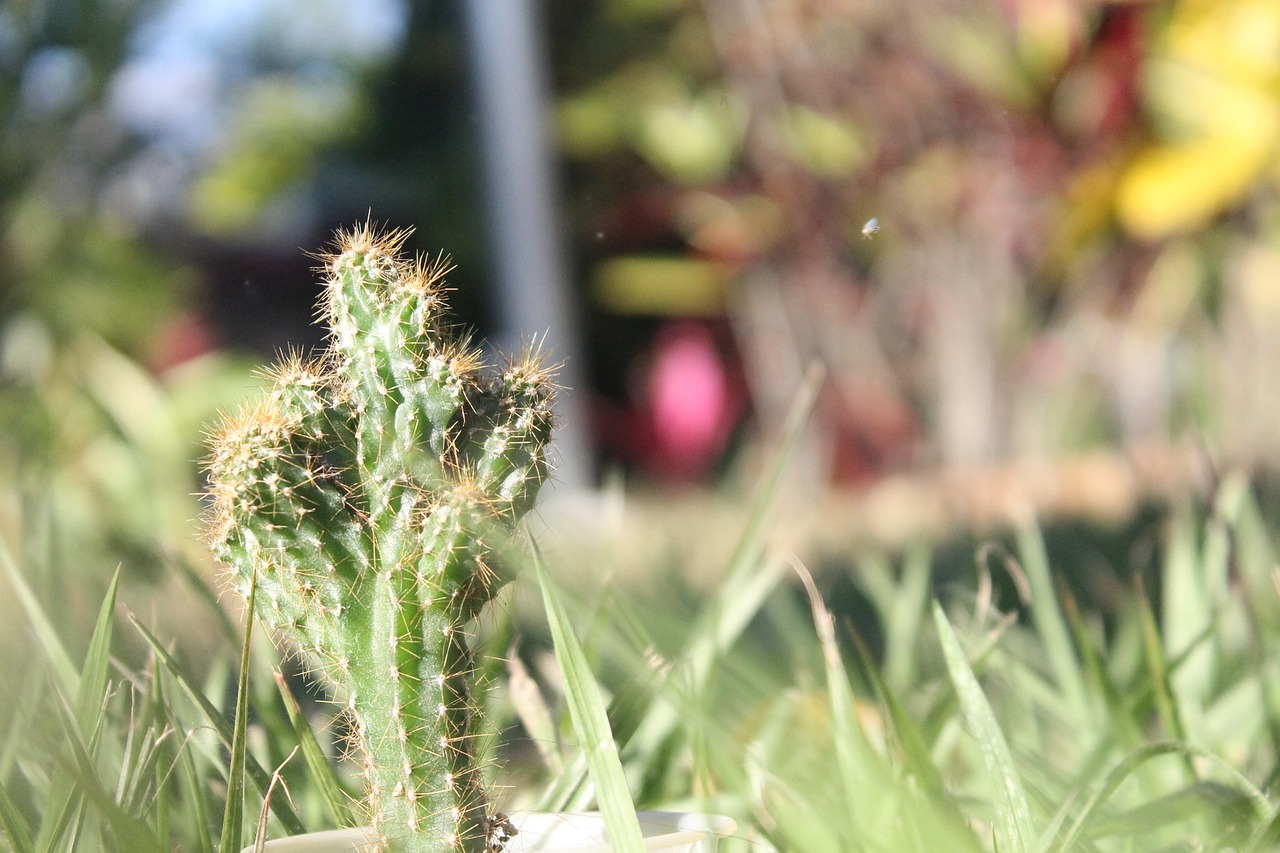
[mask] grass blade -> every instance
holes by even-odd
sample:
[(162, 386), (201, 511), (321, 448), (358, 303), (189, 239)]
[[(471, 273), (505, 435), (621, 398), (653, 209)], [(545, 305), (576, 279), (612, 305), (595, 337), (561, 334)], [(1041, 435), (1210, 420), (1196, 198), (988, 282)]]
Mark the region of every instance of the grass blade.
[(779, 494), (783, 477), (811, 415), (825, 373), (819, 364), (814, 363), (808, 370), (784, 421), (779, 445), (767, 473), (753, 501), (744, 533), (734, 553), (726, 579), (727, 583), (751, 572), (759, 559), (768, 529), (767, 520)]
[[(1159, 628), (1139, 575), (1137, 600), (1148, 674), (1158, 716), (1169, 739), (1181, 741), (1188, 740), (1171, 688), (1169, 666)], [(1195, 778), (1194, 768), (1188, 760), (1188, 781)]]
[(994, 789), (998, 793), (995, 804), (996, 814), (996, 835), (999, 849), (1008, 853), (1033, 850), (1035, 835), (1029, 802), (1014, 764), (1010, 750), (990, 705), (966, 659), (964, 652), (940, 605), (934, 601), (933, 612), (948, 671), (955, 688), (960, 707), (969, 730), (978, 743)]
[(556, 728), (550, 709), (537, 684), (519, 657), (517, 649), (513, 646), (508, 655), (508, 690), (511, 707), (527, 733), (552, 777), (558, 777), (564, 772), (565, 764), (559, 750)]
[(941, 798), (945, 791), (945, 785), (940, 772), (934, 762), (924, 737), (916, 723), (910, 716), (901, 701), (881, 676), (873, 656), (865, 641), (857, 631), (850, 630), (860, 665), (860, 670), (867, 679), (885, 710), (890, 731), (895, 738), (906, 764), (906, 769), (914, 778), (916, 782), (928, 795)]
[(153, 669), (145, 698), (146, 716), (151, 732), (159, 733), (153, 747), (155, 751), (154, 775), (150, 783), (155, 797), (156, 818), (155, 825), (161, 838), (173, 837), (172, 822), (172, 804), (167, 794), (170, 779), (174, 776), (179, 760), (178, 752), (183, 749), (183, 743), (176, 743), (180, 729), (172, 725), (166, 701), (162, 672)]
[[(815, 364), (810, 368), (784, 423), (779, 446), (753, 499), (747, 523), (733, 553), (728, 569), (712, 598), (699, 615), (684, 652), (667, 683), (676, 684), (689, 695), (696, 696), (700, 694), (718, 656), (730, 647), (758, 612), (787, 569), (781, 560), (761, 561), (768, 526), (767, 520), (778, 497), (785, 472), (811, 414), (823, 376), (821, 367)], [(682, 715), (671, 702), (659, 705), (646, 717), (636, 738), (643, 755), (656, 755), (682, 722)]]
[(245, 623), (232, 742), (230, 748), (230, 764), (227, 795), (223, 818), (219, 849), (220, 853), (237, 853), (241, 848), (243, 827), (247, 747), (247, 730), (249, 687), (248, 680), (251, 663), (251, 646), (254, 606), (257, 592), (256, 574), (251, 582)]
[(1049, 559), (1043, 537), (1036, 524), (1028, 523), (1020, 527), (1017, 534), (1019, 555), (1031, 590), (1033, 621), (1071, 720), (1079, 726), (1090, 718), (1086, 689), (1080, 663), (1073, 646), (1072, 637), (1055, 590)]
[(565, 694), (574, 728), (585, 758), (596, 793), (597, 803), (604, 819), (612, 848), (620, 853), (642, 853), (645, 847), (628, 785), (610, 728), (604, 703), (585, 655), (541, 560), (535, 552), (533, 561), (541, 588), (555, 652), (564, 680)]
[(1064, 590), (1061, 601), (1065, 618), (1072, 632), (1082, 663), (1082, 675), (1087, 693), (1100, 708), (1099, 713), (1101, 719), (1105, 719), (1113, 730), (1110, 737), (1118, 739), (1121, 744), (1132, 746), (1140, 745), (1143, 738), (1140, 726), (1136, 722), (1104, 664), (1102, 653), (1095, 648), (1077, 601), (1069, 590)]
[(792, 566), (800, 577), (810, 600), (815, 628), (822, 648), (828, 692), (828, 701), (837, 765), (844, 790), (845, 817), (849, 822), (868, 819), (853, 812), (855, 804), (869, 800), (867, 794), (875, 787), (883, 789), (877, 777), (882, 776), (879, 759), (867, 744), (866, 736), (856, 716), (853, 693), (837, 643), (833, 616), (823, 602), (811, 575), (798, 559), (792, 558)]
[[(654, 691), (653, 684), (660, 676), (651, 671), (645, 671), (622, 686), (613, 697), (607, 708), (607, 712), (615, 742), (620, 749), (627, 747), (638, 728), (646, 718), (645, 713), (650, 709)], [(536, 811), (574, 811), (580, 799), (587, 799), (579, 795), (585, 787), (589, 775), (586, 763), (582, 755), (578, 753), (569, 758), (561, 772), (553, 779), (537, 802)]]
[[(1125, 782), (1152, 759), (1175, 753), (1189, 762), (1198, 760), (1221, 771), (1234, 782), (1234, 786), (1212, 783), (1231, 792), (1227, 798), (1234, 803), (1247, 804), (1247, 809), (1258, 815), (1266, 815), (1271, 806), (1266, 795), (1231, 765), (1209, 751), (1184, 743), (1166, 741), (1147, 744), (1134, 750), (1117, 763), (1105, 776), (1102, 784), (1088, 800), (1076, 817), (1068, 831), (1061, 837), (1055, 849), (1063, 852), (1073, 850), (1084, 836), (1096, 837), (1128, 830), (1124, 829), (1127, 823), (1112, 823), (1112, 817), (1092, 822), (1094, 817)], [(1182, 791), (1209, 790), (1196, 787), (1196, 783), (1193, 783)], [(1258, 831), (1258, 838), (1267, 831), (1265, 819)], [(1158, 809), (1148, 813), (1149, 818), (1161, 817)], [(1156, 820), (1149, 820), (1147, 826), (1156, 826)], [(1132, 810), (1128, 813), (1130, 818), (1139, 812)], [(1151, 804), (1147, 803), (1136, 808), (1143, 809)]]
[(786, 565), (780, 561), (760, 563), (769, 526), (767, 521), (778, 498), (783, 478), (815, 404), (823, 376), (822, 368), (815, 364), (810, 368), (785, 420), (778, 448), (752, 502), (747, 522), (722, 580), (711, 603), (701, 615), (681, 665), (690, 678), (681, 682), (696, 691), (704, 684), (716, 657), (729, 647), (758, 611), (764, 600), (785, 573)]
[(1222, 783), (1211, 781), (1200, 781), (1168, 794), (1161, 796), (1090, 826), (1089, 836), (1095, 838), (1114, 836), (1142, 837), (1167, 826), (1183, 823), (1208, 814), (1217, 818), (1220, 823), (1247, 827), (1253, 814), (1253, 803), (1247, 794)]
[[(28, 587), (16, 576), (10, 578), (22, 601), (45, 654), (55, 673), (59, 673), (65, 663), (68, 668), (57, 677), (61, 687), (54, 687), (55, 694), (59, 689), (70, 691), (66, 695), (75, 695), (74, 723), (79, 741), (87, 740), (92, 732), (99, 730), (107, 691), (107, 671), (116, 597), (120, 572), (117, 570), (102, 604), (89, 647), (83, 672), (78, 672), (58, 639), (42, 608)], [(76, 785), (76, 775), (62, 765), (54, 767), (46, 798), (43, 819), (36, 842), (36, 849), (46, 851), (54, 849), (69, 828), (78, 822), (85, 792)], [(56, 700), (60, 708), (65, 700), (60, 693)]]
[(204, 787), (189, 745), (184, 743), (179, 752), (179, 768), (184, 787), (191, 810), (191, 819), (190, 824), (193, 829), (190, 835), (198, 840), (200, 853), (213, 853), (213, 845), (207, 828), (210, 824), (205, 799), (202, 793)]
[(1227, 557), (1225, 525), (1220, 519), (1211, 519), (1205, 524), (1203, 554), (1197, 543), (1197, 531), (1191, 519), (1177, 518), (1166, 543), (1160, 581), (1160, 609), (1159, 644), (1153, 645), (1149, 636), (1148, 644), (1154, 666), (1157, 654), (1162, 657), (1186, 656), (1175, 672), (1166, 662), (1162, 675), (1170, 703), (1168, 720), (1172, 720), (1175, 709), (1178, 729), (1168, 729), (1169, 736), (1183, 740), (1188, 723), (1193, 726), (1202, 718), (1206, 701), (1211, 693), (1214, 670), (1213, 640), (1197, 642), (1197, 638), (1212, 630), (1215, 604), (1225, 599), (1225, 591), (1214, 583), (1214, 575), (1224, 576)]
[(913, 683), (918, 662), (916, 638), (920, 636), (922, 623), (927, 617), (932, 569), (931, 554), (926, 546), (917, 543), (910, 548), (903, 561), (901, 587), (892, 594), (881, 613), (885, 623), (885, 643), (884, 682), (898, 690), (904, 689)]
[[(163, 665), (188, 697), (198, 708), (217, 734), (224, 746), (229, 749), (233, 740), (233, 728), (226, 718), (184, 674), (180, 665), (154, 635), (132, 615), (131, 621)], [(285, 798), (275, 798), (272, 803), (272, 811), (289, 834), (301, 834), (307, 830)], [(270, 774), (251, 756), (247, 756), (245, 769), (259, 794), (264, 796), (270, 785)]]
[(1242, 849), (1251, 853), (1255, 851), (1273, 851), (1280, 846), (1280, 813), (1273, 813), (1270, 818), (1261, 822), (1248, 842)]
[(82, 737), (92, 730), (101, 711), (106, 693), (111, 641), (114, 624), (114, 612), (121, 571), (117, 569), (113, 576), (99, 613), (80, 675), (79, 688), (76, 695), (75, 718)]
[(149, 853), (165, 853), (165, 844), (153, 834), (141, 820), (130, 814), (104, 789), (94, 770), (93, 759), (79, 733), (72, 711), (61, 701), (55, 704), (59, 723), (62, 727), (65, 743), (73, 754), (69, 761), (61, 756), (55, 756), (66, 773), (76, 784), (77, 795), (88, 800), (105, 819), (115, 837), (117, 849)]
[(332, 766), (315, 736), (314, 732), (280, 671), (273, 671), (275, 679), (312, 780), (317, 786), (328, 811), (335, 824), (339, 826), (351, 826), (354, 822), (350, 807), (350, 798), (344, 793)]
[(80, 678), (75, 666), (35, 594), (26, 583), (18, 566), (2, 540), (0, 540), (0, 563), (37, 639), (39, 647), (51, 666), (61, 688), (67, 696), (75, 696), (78, 691)]
[(34, 853), (35, 850), (29, 828), (4, 786), (0, 784), (0, 830), (7, 839), (13, 853)]

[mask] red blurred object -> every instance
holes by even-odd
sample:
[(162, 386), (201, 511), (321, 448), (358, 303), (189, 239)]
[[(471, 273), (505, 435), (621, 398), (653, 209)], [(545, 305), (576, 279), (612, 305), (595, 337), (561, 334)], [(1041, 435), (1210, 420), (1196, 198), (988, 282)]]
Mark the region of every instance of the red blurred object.
[(166, 320), (159, 330), (149, 361), (149, 366), (158, 375), (216, 349), (218, 345), (216, 337), (207, 320), (194, 312), (184, 311), (176, 314)]
[(637, 466), (642, 474), (666, 482), (696, 483), (706, 479), (724, 452), (746, 408), (746, 397), (741, 379), (722, 350), (712, 329), (705, 323), (679, 319), (666, 324), (657, 332), (637, 387), (633, 406), (626, 409), (604, 405), (599, 412), (601, 430), (606, 439), (606, 453), (614, 453)]

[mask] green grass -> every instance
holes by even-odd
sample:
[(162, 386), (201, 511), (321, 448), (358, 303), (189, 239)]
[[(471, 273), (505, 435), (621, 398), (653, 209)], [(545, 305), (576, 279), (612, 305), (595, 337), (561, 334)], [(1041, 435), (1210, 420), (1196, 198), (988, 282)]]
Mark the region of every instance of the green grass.
[[(1280, 601), (1275, 584), (1274, 531), (1244, 480), (1227, 479), (1208, 509), (1174, 508), (1154, 557), (1134, 564), (1124, 600), (1100, 607), (1054, 571), (1054, 556), (1033, 523), (1009, 531), (1007, 568), (1025, 580), (1027, 602), (978, 581), (996, 547), (975, 555), (973, 583), (941, 578), (929, 542), (900, 554), (848, 553), (819, 570), (772, 544), (775, 516), (792, 507), (781, 484), (812, 397), (802, 396), (733, 542), (702, 542), (698, 555), (675, 553), (641, 582), (601, 568), (622, 546), (576, 552), (554, 548), (478, 626), (487, 677), (513, 685), (496, 693), (488, 713), (497, 731), (489, 772), (507, 809), (604, 810), (618, 833), (636, 809), (710, 810), (736, 817), (740, 833), (722, 844), (726, 851), (999, 851), (1268, 850), (1280, 843)], [(360, 820), (352, 774), (343, 759), (339, 715), (267, 638), (250, 635), (222, 610), (199, 565), (177, 574), (189, 614), (154, 615), (169, 602), (125, 567), (101, 582), (107, 592), (84, 625), (66, 621), (84, 569), (63, 563), (41, 542), (75, 535), (30, 524), (0, 538), (0, 598), (8, 603), (7, 702), (0, 715), (0, 847), (20, 852), (116, 850), (235, 850), (262, 834), (273, 837)], [(720, 583), (700, 593), (685, 582), (691, 561), (710, 555), (723, 566)], [(172, 625), (212, 625), (197, 657)], [(866, 606), (842, 608), (850, 588)]]
[[(1277, 840), (1277, 605), (1270, 534), (1246, 485), (1226, 482), (1207, 516), (1187, 508), (1172, 513), (1159, 555), (1149, 566), (1136, 566), (1127, 599), (1100, 612), (1067, 591), (1034, 524), (1011, 530), (1013, 569), (1025, 578), (1029, 602), (1008, 613), (970, 586), (931, 587), (927, 551), (917, 548), (895, 561), (880, 557), (851, 562), (850, 578), (874, 611), (860, 622), (832, 613), (817, 591), (831, 571), (808, 585), (809, 608), (797, 601), (795, 585), (777, 582), (788, 561), (766, 550), (693, 607), (607, 583), (586, 592), (569, 609), (596, 614), (583, 625), (596, 669), (608, 687), (625, 769), (642, 804), (684, 802), (727, 811), (746, 828), (728, 849), (832, 850), (979, 849), (1049, 851), (1270, 849)], [(879, 635), (882, 647), (873, 656), (861, 635)], [(712, 629), (729, 612), (738, 631)]]

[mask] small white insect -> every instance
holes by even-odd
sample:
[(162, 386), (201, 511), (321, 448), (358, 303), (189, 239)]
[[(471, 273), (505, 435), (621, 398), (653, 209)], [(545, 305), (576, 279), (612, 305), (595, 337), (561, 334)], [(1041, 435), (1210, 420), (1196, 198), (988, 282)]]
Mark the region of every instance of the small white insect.
[(880, 223), (878, 217), (872, 217), (862, 226), (861, 233), (865, 239), (869, 239), (880, 230)]

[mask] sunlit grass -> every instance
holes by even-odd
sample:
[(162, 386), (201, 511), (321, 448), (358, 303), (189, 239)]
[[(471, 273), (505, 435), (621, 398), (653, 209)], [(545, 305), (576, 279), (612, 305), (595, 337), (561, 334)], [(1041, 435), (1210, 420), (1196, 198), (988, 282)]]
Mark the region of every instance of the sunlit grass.
[[(1028, 592), (1025, 605), (1015, 597), (1004, 611), (987, 586), (934, 589), (928, 582), (928, 554), (917, 547), (895, 566), (878, 559), (857, 562), (852, 579), (876, 611), (870, 625), (828, 611), (813, 586), (810, 614), (798, 603), (795, 584), (777, 582), (794, 557), (761, 552), (752, 572), (777, 584), (762, 601), (742, 576), (718, 586), (697, 611), (605, 583), (577, 606), (596, 615), (584, 624), (602, 676), (614, 688), (624, 762), (644, 803), (675, 801), (728, 811), (746, 829), (727, 849), (886, 850), (942, 848), (1020, 850), (1268, 849), (1276, 840), (1277, 606), (1270, 535), (1244, 482), (1226, 482), (1207, 518), (1189, 509), (1172, 513), (1156, 567), (1134, 575), (1127, 601), (1102, 613), (1077, 600), (1054, 574), (1039, 531), (1030, 523), (1011, 531), (1008, 566)], [(730, 637), (690, 675), (679, 667), (705, 617), (742, 606), (749, 628)], [(655, 685), (652, 704), (634, 700), (637, 684)], [(882, 647), (874, 658), (859, 638), (876, 632)]]
[[(617, 824), (635, 809), (713, 810), (736, 818), (740, 831), (721, 845), (727, 851), (935, 850), (1068, 851), (1271, 849), (1280, 839), (1276, 791), (1280, 734), (1280, 606), (1276, 590), (1273, 532), (1244, 480), (1226, 480), (1209, 509), (1174, 508), (1152, 564), (1134, 568), (1126, 599), (1101, 609), (1069, 592), (1035, 523), (1025, 522), (974, 556), (974, 583), (940, 580), (927, 542), (897, 554), (849, 554), (844, 568), (814, 568), (770, 538), (783, 493), (778, 486), (810, 401), (803, 397), (733, 541), (700, 543), (722, 561), (721, 581), (704, 593), (685, 583), (680, 553), (640, 584), (594, 565), (595, 582), (566, 552), (548, 551), (545, 607), (532, 565), (511, 596), (480, 621), (486, 677), (514, 685), (494, 696), (488, 715), (498, 729), (487, 770), (505, 809), (605, 810)], [(33, 565), (41, 550), (7, 540), (0, 549), (4, 585), (28, 659), (11, 679), (0, 744), (0, 838), (17, 853), (71, 850), (236, 850), (262, 833), (272, 838), (361, 820), (352, 771), (342, 759), (341, 714), (264, 638), (245, 641), (195, 571), (184, 572), (190, 606), (211, 611), (191, 623), (217, 625), (210, 659), (186, 660), (142, 613), (123, 618), (114, 579), (92, 625), (63, 625), (56, 591), (77, 576), (55, 564)], [(1000, 596), (987, 565), (1004, 565), (1023, 594)], [(831, 592), (852, 584), (866, 607), (842, 611)]]

